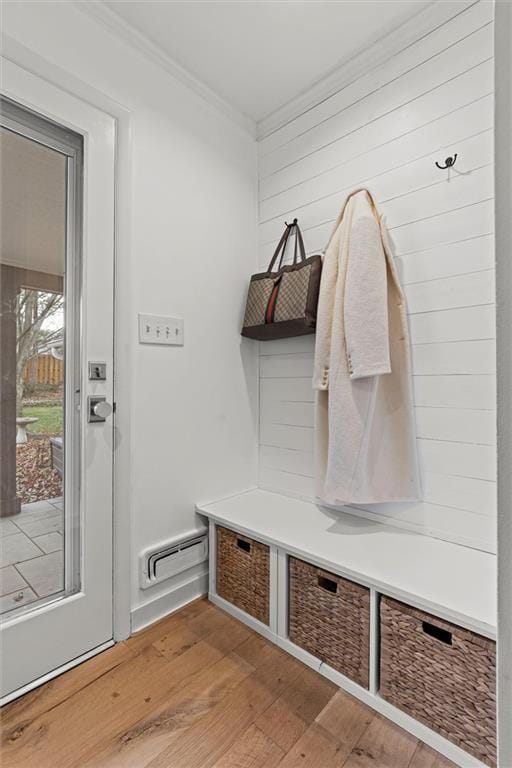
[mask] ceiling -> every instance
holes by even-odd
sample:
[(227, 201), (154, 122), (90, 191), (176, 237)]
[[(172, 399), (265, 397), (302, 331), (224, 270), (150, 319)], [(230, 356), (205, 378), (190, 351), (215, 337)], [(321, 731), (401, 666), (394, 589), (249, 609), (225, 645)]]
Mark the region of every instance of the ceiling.
[(160, 49), (164, 54), (208, 86), (238, 111), (257, 122), (308, 90), (316, 83), (355, 55), (361, 52), (424, 9), (430, 2), (418, 0), (214, 0), (210, 2), (170, 0), (104, 0), (103, 5)]
[(1, 162), (0, 185), (0, 214), (2, 225), (0, 244), (0, 263), (54, 275), (62, 275), (64, 270), (66, 223), (66, 159), (64, 155), (2, 127), (0, 131), (0, 152)]

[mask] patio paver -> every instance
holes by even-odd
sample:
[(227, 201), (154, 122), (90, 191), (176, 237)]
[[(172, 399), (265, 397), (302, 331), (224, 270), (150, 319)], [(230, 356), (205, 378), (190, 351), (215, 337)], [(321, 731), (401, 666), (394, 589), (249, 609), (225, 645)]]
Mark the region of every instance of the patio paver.
[(36, 536), (33, 540), (36, 545), (46, 554), (61, 550), (63, 547), (63, 535), (59, 532), (52, 532), (40, 536)]
[(42, 555), (42, 552), (25, 533), (21, 532), (5, 537), (0, 540), (0, 567), (10, 565), (31, 559)]
[(11, 565), (0, 569), (0, 596), (2, 597), (28, 586), (26, 582), (14, 566)]
[(37, 594), (41, 598), (57, 593), (64, 589), (63, 567), (63, 551), (58, 551), (17, 564), (17, 569)]
[(0, 613), (4, 613), (60, 592), (64, 589), (63, 534), (64, 520), (62, 496), (48, 500), (24, 504), (19, 514), (6, 519), (0, 519)]
[(62, 515), (57, 513), (56, 515), (50, 516), (40, 520), (34, 520), (26, 521), (21, 519), (16, 523), (19, 528), (31, 538), (56, 531), (62, 532), (63, 528), (63, 520)]
[(30, 505), (23, 505), (21, 513), (11, 518), (12, 522), (17, 526), (21, 523), (34, 522), (44, 520), (50, 517), (54, 517), (58, 515), (63, 515), (62, 511), (53, 505), (48, 504), (47, 507), (41, 508), (39, 512), (35, 512), (30, 509)]
[(0, 519), (0, 537), (3, 537), (17, 533), (19, 533), (19, 529), (17, 527), (11, 520), (7, 519)]
[(49, 510), (51, 513), (53, 505), (48, 501), (39, 501), (37, 502), (23, 504), (21, 509), (21, 513), (12, 518), (14, 520), (19, 519), (27, 515), (39, 515)]

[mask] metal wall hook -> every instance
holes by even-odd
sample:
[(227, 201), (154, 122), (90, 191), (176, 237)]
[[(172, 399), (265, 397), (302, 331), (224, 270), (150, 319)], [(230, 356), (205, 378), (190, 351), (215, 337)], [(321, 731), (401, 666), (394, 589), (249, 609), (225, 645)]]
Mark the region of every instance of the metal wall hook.
[(457, 153), (456, 153), (452, 156), (450, 156), (445, 159), (445, 165), (440, 165), (436, 160), (435, 164), (438, 168), (442, 170), (447, 169), (453, 167), (457, 159)]

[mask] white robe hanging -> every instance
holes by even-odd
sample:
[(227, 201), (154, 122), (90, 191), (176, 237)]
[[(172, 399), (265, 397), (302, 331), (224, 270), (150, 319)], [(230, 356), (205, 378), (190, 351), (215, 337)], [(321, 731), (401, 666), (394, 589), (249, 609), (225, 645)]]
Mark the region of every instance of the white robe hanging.
[(330, 506), (418, 500), (421, 496), (416, 447), (408, 326), (403, 294), (398, 279), (384, 226), (368, 190), (359, 190), (347, 198), (325, 253), (318, 311), (313, 385), (316, 390), (316, 491), (319, 501)]

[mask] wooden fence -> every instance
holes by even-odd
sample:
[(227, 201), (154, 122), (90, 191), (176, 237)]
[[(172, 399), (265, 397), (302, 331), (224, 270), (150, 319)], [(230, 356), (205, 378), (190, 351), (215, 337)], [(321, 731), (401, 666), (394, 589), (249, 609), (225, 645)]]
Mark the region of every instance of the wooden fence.
[(64, 369), (63, 360), (58, 359), (50, 355), (40, 355), (28, 361), (25, 367), (23, 375), (24, 382), (28, 384), (39, 385), (43, 384), (50, 385), (59, 385), (63, 383), (64, 375)]

